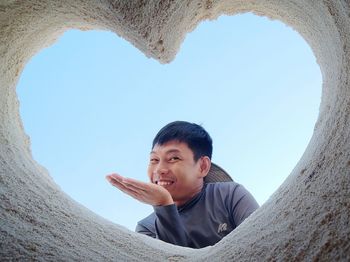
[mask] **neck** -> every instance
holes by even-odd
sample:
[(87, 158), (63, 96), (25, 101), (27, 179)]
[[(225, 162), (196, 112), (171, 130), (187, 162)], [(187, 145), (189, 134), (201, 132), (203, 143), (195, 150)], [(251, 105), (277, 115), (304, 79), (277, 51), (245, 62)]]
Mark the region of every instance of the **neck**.
[(202, 179), (201, 182), (194, 188), (193, 188), (192, 192), (185, 197), (185, 198), (174, 201), (175, 205), (179, 207), (183, 205), (192, 199), (199, 193), (200, 193), (204, 185), (204, 183)]

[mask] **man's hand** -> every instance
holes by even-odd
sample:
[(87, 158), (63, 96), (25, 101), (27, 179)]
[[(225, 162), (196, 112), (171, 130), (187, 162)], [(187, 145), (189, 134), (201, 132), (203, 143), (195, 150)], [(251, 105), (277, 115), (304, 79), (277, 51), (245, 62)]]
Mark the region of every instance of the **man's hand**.
[(170, 205), (174, 203), (172, 198), (170, 194), (166, 189), (161, 186), (154, 184), (150, 183), (146, 183), (133, 179), (129, 178), (125, 178), (117, 174), (111, 174), (106, 176), (106, 178), (111, 184), (119, 189), (125, 193), (142, 202), (148, 204), (155, 206), (163, 206)]

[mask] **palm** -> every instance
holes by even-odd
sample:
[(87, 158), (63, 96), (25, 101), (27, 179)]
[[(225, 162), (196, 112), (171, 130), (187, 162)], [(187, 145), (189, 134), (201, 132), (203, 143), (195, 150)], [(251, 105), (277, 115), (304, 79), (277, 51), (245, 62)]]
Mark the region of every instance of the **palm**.
[(106, 177), (111, 184), (119, 189), (125, 193), (142, 202), (148, 204), (155, 206), (161, 206), (173, 204), (173, 200), (170, 194), (166, 189), (161, 186), (151, 183), (147, 183), (133, 179), (129, 178), (125, 178), (117, 174), (111, 174)]

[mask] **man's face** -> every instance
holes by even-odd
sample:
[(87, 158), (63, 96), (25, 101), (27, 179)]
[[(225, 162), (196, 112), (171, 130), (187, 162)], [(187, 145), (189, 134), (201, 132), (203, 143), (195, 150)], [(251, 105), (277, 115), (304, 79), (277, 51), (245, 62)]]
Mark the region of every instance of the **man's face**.
[[(157, 184), (168, 190), (177, 206), (180, 206), (192, 198), (196, 194), (201, 191), (203, 184), (203, 177), (206, 175), (207, 171), (203, 171), (203, 157), (196, 161), (195, 163), (193, 153), (186, 143), (181, 143), (177, 141), (170, 141), (162, 145), (155, 145), (150, 155), (150, 160), (148, 170), (148, 175), (152, 183)], [(206, 157), (208, 162), (208, 158)], [(209, 164), (210, 166), (210, 159)]]

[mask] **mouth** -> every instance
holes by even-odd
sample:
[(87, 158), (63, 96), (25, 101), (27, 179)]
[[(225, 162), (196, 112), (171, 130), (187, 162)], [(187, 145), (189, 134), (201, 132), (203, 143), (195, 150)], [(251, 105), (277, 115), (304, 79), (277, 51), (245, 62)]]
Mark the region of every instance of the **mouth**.
[(174, 181), (164, 180), (158, 180), (154, 182), (156, 183), (155, 184), (159, 185), (163, 187), (168, 187), (174, 184)]

